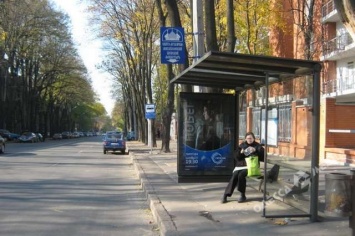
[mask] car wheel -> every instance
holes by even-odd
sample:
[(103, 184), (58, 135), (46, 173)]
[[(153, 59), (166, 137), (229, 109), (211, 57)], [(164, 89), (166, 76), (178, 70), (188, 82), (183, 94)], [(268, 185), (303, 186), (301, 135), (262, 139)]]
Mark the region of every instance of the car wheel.
[(5, 151), (5, 145), (3, 143), (0, 147), (0, 153), (4, 153)]
[(125, 154), (125, 150), (121, 150), (121, 153), (124, 154)]
[(103, 152), (105, 155), (107, 151), (105, 150), (103, 150)]

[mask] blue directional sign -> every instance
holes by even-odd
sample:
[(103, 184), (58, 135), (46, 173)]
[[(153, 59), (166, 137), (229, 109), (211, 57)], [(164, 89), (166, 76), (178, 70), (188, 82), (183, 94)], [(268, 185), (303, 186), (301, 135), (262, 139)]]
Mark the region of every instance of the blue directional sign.
[(155, 119), (156, 117), (155, 109), (155, 105), (153, 104), (146, 104), (145, 107), (145, 118), (148, 119)]
[(164, 64), (184, 64), (186, 55), (185, 54), (185, 44), (184, 29), (181, 27), (161, 27), (160, 32), (161, 59), (161, 63)]

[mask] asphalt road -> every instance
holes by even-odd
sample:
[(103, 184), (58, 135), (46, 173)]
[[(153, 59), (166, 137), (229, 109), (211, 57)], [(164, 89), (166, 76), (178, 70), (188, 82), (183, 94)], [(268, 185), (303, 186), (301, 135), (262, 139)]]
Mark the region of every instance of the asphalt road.
[(107, 236), (116, 235), (123, 236), (128, 235), (155, 236), (160, 234), (154, 222), (145, 196), (140, 186), (139, 180), (134, 170), (129, 156), (120, 154), (103, 154), (101, 141), (101, 137), (88, 137), (79, 139), (52, 141), (31, 144), (9, 143), (6, 147), (6, 153), (0, 155), (0, 236), (14, 235), (39, 236), (46, 235), (50, 236), (99, 235)]

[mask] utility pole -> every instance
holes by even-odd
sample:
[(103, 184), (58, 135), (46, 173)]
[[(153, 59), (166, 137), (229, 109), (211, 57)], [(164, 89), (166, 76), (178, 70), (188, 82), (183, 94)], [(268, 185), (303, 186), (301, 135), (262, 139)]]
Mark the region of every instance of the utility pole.
[(0, 114), (2, 114), (0, 118), (0, 128), (6, 128), (5, 117), (6, 98), (7, 94), (7, 87), (8, 67), (8, 57), (6, 53), (2, 51), (1, 50), (0, 57), (1, 55), (0, 60)]
[[(203, 23), (202, 0), (191, 0), (192, 4), (191, 3), (192, 7), (193, 31), (193, 51), (194, 55), (193, 56), (193, 63), (196, 63), (197, 60), (203, 56), (204, 52), (204, 40)], [(201, 88), (198, 86), (194, 86), (194, 91), (197, 92), (201, 92)]]

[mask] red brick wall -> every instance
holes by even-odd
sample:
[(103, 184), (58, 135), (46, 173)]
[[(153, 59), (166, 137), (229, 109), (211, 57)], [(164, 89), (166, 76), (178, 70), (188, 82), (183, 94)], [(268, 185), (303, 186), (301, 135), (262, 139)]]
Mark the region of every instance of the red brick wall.
[(271, 51), (272, 55), (275, 56), (289, 58), (293, 58), (293, 38), (289, 36), (292, 35), (293, 27), (293, 18), (290, 3), (290, 1), (272, 0), (273, 9), (283, 8), (279, 10), (280, 18), (282, 18), (284, 25), (282, 30), (279, 28), (272, 28), (270, 31), (269, 39)]
[(326, 134), (325, 147), (350, 148), (355, 148), (355, 134), (347, 133), (330, 133), (328, 129), (351, 129), (355, 130), (355, 124), (354, 120), (355, 114), (355, 106), (349, 105), (339, 105), (335, 103), (335, 99), (331, 98), (327, 98), (325, 103), (326, 107), (325, 114), (324, 114), (326, 118), (325, 131)]
[(355, 115), (355, 111), (354, 106), (346, 105), (340, 105), (336, 104), (336, 100), (333, 98), (327, 98), (322, 100), (321, 104), (320, 125), (320, 159), (331, 160), (336, 161), (341, 163), (345, 163), (354, 164), (355, 160), (355, 134), (339, 133), (330, 133), (328, 129), (355, 129), (355, 124), (352, 120)]
[[(351, 129), (355, 130), (355, 121), (354, 123), (355, 111), (354, 106), (338, 105), (336, 105), (334, 115), (334, 124), (335, 124), (334, 128), (337, 129)], [(334, 138), (334, 146), (338, 147), (347, 148), (355, 148), (355, 134), (337, 133), (329, 133), (329, 136)]]
[[(301, 26), (306, 26), (305, 20), (306, 16), (302, 14), (300, 10), (294, 10), (293, 13), (294, 22), (293, 27), (293, 39), (294, 37), (293, 46), (294, 51), (293, 54), (294, 58), (301, 59), (307, 59), (305, 53), (305, 33)], [(314, 33), (313, 37), (314, 49), (313, 53), (310, 59), (318, 60), (321, 53), (322, 44), (323, 42), (321, 17), (322, 7), (322, 1), (315, 1), (314, 7), (313, 24)], [(308, 3), (303, 3), (308, 0), (292, 0), (293, 9), (302, 9), (303, 5), (305, 5)], [(288, 0), (282, 0), (285, 1), (290, 1)]]
[(327, 98), (323, 104), (324, 104), (322, 111), (323, 114), (320, 115), (324, 116), (325, 125), (324, 129), (325, 139), (325, 147), (334, 147), (335, 143), (334, 142), (334, 138), (336, 138), (332, 135), (329, 135), (329, 129), (335, 127), (335, 122), (334, 124), (335, 118), (335, 99), (331, 98)]
[(327, 41), (328, 41), (334, 38), (335, 36), (336, 38), (336, 23), (334, 22), (331, 22), (327, 23), (323, 25), (324, 31), (324, 40)]
[[(323, 64), (323, 83), (327, 84), (327, 81), (336, 79), (336, 61), (325, 61)], [(326, 90), (325, 93), (327, 92)]]
[(246, 131), (248, 132), (252, 131), (252, 119), (253, 121), (252, 113), (253, 115), (252, 111), (253, 109), (252, 107), (248, 107), (247, 110), (247, 127)]

